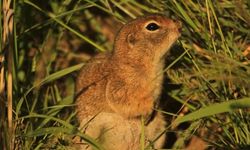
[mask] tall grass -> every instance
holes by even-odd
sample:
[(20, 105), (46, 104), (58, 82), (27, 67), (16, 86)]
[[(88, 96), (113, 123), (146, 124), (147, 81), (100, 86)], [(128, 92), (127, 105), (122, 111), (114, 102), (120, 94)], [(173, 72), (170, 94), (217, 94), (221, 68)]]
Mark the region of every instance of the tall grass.
[[(190, 140), (195, 136), (205, 141), (206, 145), (214, 149), (242, 149), (250, 146), (250, 131), (249, 118), (250, 96), (249, 98), (250, 84), (249, 50), (250, 44), (250, 3), (246, 0), (232, 1), (228, 0), (218, 1), (207, 0), (201, 1), (175, 1), (165, 1), (157, 0), (153, 1), (115, 0), (99, 1), (93, 0), (37, 1), (25, 0), (21, 1), (11, 1), (9, 9), (14, 10), (13, 23), (13, 28), (10, 39), (14, 41), (9, 43), (1, 39), (1, 79), (0, 83), (1, 109), (1, 117), (0, 126), (1, 130), (0, 149), (71, 149), (75, 136), (80, 136), (90, 143), (97, 149), (103, 149), (94, 139), (78, 131), (78, 124), (75, 117), (76, 113), (74, 109), (74, 90), (76, 73), (94, 53), (111, 50), (114, 36), (118, 25), (138, 16), (151, 13), (163, 13), (174, 19), (178, 19), (183, 22), (183, 30), (182, 35), (168, 58), (169, 63), (165, 71), (166, 75), (169, 79), (168, 85), (181, 85), (177, 88), (165, 87), (169, 99), (162, 99), (167, 102), (171, 101), (171, 104), (165, 106), (167, 117), (172, 119), (166, 129), (167, 133), (175, 133), (176, 138), (172, 144), (168, 144), (168, 148), (179, 149), (187, 147)], [(5, 29), (4, 25), (4, 8), (0, 14), (1, 19), (0, 30), (2, 36)], [(180, 111), (169, 111), (173, 107)], [(167, 139), (174, 139), (170, 135)], [(3, 8), (2, 0), (0, 7)], [(182, 105), (177, 108), (177, 104)]]

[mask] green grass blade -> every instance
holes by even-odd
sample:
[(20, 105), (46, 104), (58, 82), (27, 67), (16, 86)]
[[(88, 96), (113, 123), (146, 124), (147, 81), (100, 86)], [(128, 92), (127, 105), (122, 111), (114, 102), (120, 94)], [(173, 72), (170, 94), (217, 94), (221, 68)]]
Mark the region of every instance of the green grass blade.
[(70, 27), (55, 17), (57, 16), (51, 13), (48, 13), (44, 11), (36, 5), (33, 3), (27, 0), (24, 1), (24, 2), (32, 6), (38, 10), (42, 12), (48, 16), (62, 26), (73, 33), (87, 42), (96, 48), (101, 51), (105, 51), (105, 49), (100, 46), (93, 41), (87, 37), (81, 34)]
[(176, 6), (178, 10), (182, 15), (187, 23), (196, 31), (198, 32), (199, 30), (195, 23), (193, 21), (186, 12), (176, 0), (173, 1)]
[(225, 102), (215, 104), (205, 107), (193, 112), (182, 117), (178, 117), (175, 121), (175, 124), (179, 124), (185, 122), (194, 120), (202, 118), (207, 117), (221, 113), (234, 111), (236, 109), (249, 108), (250, 106), (250, 98), (242, 98), (244, 99), (234, 100), (233, 100)]
[(74, 134), (79, 136), (83, 138), (83, 139), (94, 147), (98, 149), (98, 150), (102, 150), (103, 148), (94, 140), (90, 137), (86, 135), (79, 132), (77, 128), (65, 121), (54, 117), (38, 114), (33, 114), (26, 116), (21, 118), (21, 119), (30, 118), (48, 118), (57, 122), (58, 122), (64, 126), (65, 127), (57, 127), (41, 128), (34, 131), (31, 131), (24, 135), (25, 136), (31, 137), (36, 136), (40, 136), (48, 134), (63, 133), (71, 134), (74, 135)]
[[(48, 76), (39, 83), (35, 85), (25, 92), (25, 93), (18, 102), (17, 106), (16, 107), (16, 114), (19, 114), (21, 107), (24, 101), (26, 96), (34, 89), (37, 87), (41, 86), (45, 84), (60, 78), (71, 73), (80, 69), (83, 65), (83, 63), (76, 65), (59, 71)], [(18, 118), (18, 115), (15, 116)]]

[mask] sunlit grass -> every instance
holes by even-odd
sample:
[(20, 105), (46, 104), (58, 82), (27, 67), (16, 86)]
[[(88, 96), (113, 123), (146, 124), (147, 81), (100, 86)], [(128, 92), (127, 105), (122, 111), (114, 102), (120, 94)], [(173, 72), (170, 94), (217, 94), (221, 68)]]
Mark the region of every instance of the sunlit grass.
[[(98, 52), (111, 51), (110, 46), (113, 42), (107, 37), (115, 34), (113, 29), (117, 28), (115, 23), (111, 22), (112, 28), (108, 28), (108, 21), (115, 21), (122, 23), (141, 15), (151, 13), (163, 13), (174, 19), (182, 20), (183, 26), (182, 35), (173, 51), (179, 55), (168, 56), (175, 59), (166, 67), (165, 71), (171, 83), (181, 87), (166, 91), (171, 99), (163, 99), (167, 101), (171, 100), (184, 106), (177, 109), (188, 108), (188, 115), (186, 111), (183, 117), (175, 117), (180, 114), (176, 112), (164, 112), (172, 120), (166, 128), (166, 132), (175, 132), (177, 139), (169, 148), (178, 149), (185, 148), (187, 143), (194, 135), (207, 142), (209, 146), (219, 149), (225, 148), (240, 149), (250, 146), (249, 103), (250, 79), (249, 54), (248, 50), (250, 42), (250, 14), (249, 10), (250, 4), (246, 0), (234, 1), (225, 0), (221, 1), (206, 0), (202, 1), (167, 1), (163, 2), (159, 0), (142, 2), (130, 0), (114, 1), (94, 1), (90, 0), (74, 1), (69, 0), (61, 2), (57, 1), (41, 2), (43, 1), (16, 1), (12, 4), (15, 9), (13, 43), (13, 55), (11, 59), (5, 58), (3, 65), (5, 69), (3, 75), (7, 81), (8, 69), (7, 65), (12, 63), (13, 74), (12, 78), (13, 84), (12, 94), (13, 98), (13, 126), (15, 142), (13, 146), (17, 149), (53, 149), (66, 149), (72, 147), (74, 137), (78, 135), (98, 149), (102, 147), (93, 139), (78, 131), (78, 124), (75, 117), (76, 113), (74, 109), (74, 89), (77, 72), (83, 64), (93, 53)], [(9, 149), (10, 142), (8, 136), (7, 115), (2, 114), (0, 126), (2, 131), (0, 145), (4, 145), (0, 149)], [(1, 95), (1, 108), (7, 109), (7, 93)], [(179, 129), (176, 124), (189, 122), (185, 129)], [(1, 57), (7, 55), (1, 43)], [(1, 22), (0, 30), (2, 36), (3, 27)], [(4, 14), (0, 12), (1, 18)]]

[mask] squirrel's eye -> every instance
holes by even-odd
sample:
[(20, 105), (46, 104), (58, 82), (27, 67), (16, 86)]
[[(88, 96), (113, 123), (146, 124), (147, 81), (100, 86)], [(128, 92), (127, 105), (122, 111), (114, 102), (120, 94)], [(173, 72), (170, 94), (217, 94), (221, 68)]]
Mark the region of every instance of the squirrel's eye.
[(146, 29), (150, 31), (154, 31), (160, 28), (159, 25), (158, 25), (155, 23), (149, 23), (146, 27)]

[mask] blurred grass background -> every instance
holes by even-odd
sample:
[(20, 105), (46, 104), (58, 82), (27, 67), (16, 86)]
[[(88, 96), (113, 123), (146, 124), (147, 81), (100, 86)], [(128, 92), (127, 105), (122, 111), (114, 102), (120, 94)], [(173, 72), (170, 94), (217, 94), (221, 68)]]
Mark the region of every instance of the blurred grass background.
[[(184, 1), (138, 0), (57, 0), (43, 1), (29, 0), (11, 1), (3, 0), (1, 4), (1, 51), (0, 56), (1, 64), (0, 101), (1, 115), (0, 126), (1, 130), (0, 141), (1, 149), (5, 150), (14, 149), (70, 149), (73, 143), (72, 139), (77, 135), (85, 139), (97, 148), (101, 147), (94, 140), (78, 131), (74, 108), (74, 88), (77, 72), (91, 56), (97, 53), (112, 50), (113, 40), (117, 31), (125, 22), (138, 16), (154, 13), (161, 13), (183, 22), (183, 30), (182, 35), (168, 57), (165, 72), (167, 79), (163, 92), (167, 96), (161, 99), (167, 103), (163, 108), (170, 125), (166, 127), (167, 138), (166, 149), (178, 149), (199, 147), (209, 149), (246, 149), (250, 147), (250, 61), (250, 1), (244, 0), (222, 0), (218, 1), (206, 0), (202, 1), (188, 0)], [(7, 17), (9, 26), (4, 25), (6, 13), (14, 11), (13, 22), (13, 31), (8, 29), (12, 24)], [(4, 40), (5, 31), (11, 32), (9, 40)], [(11, 2), (9, 8), (5, 6), (7, 2)]]

